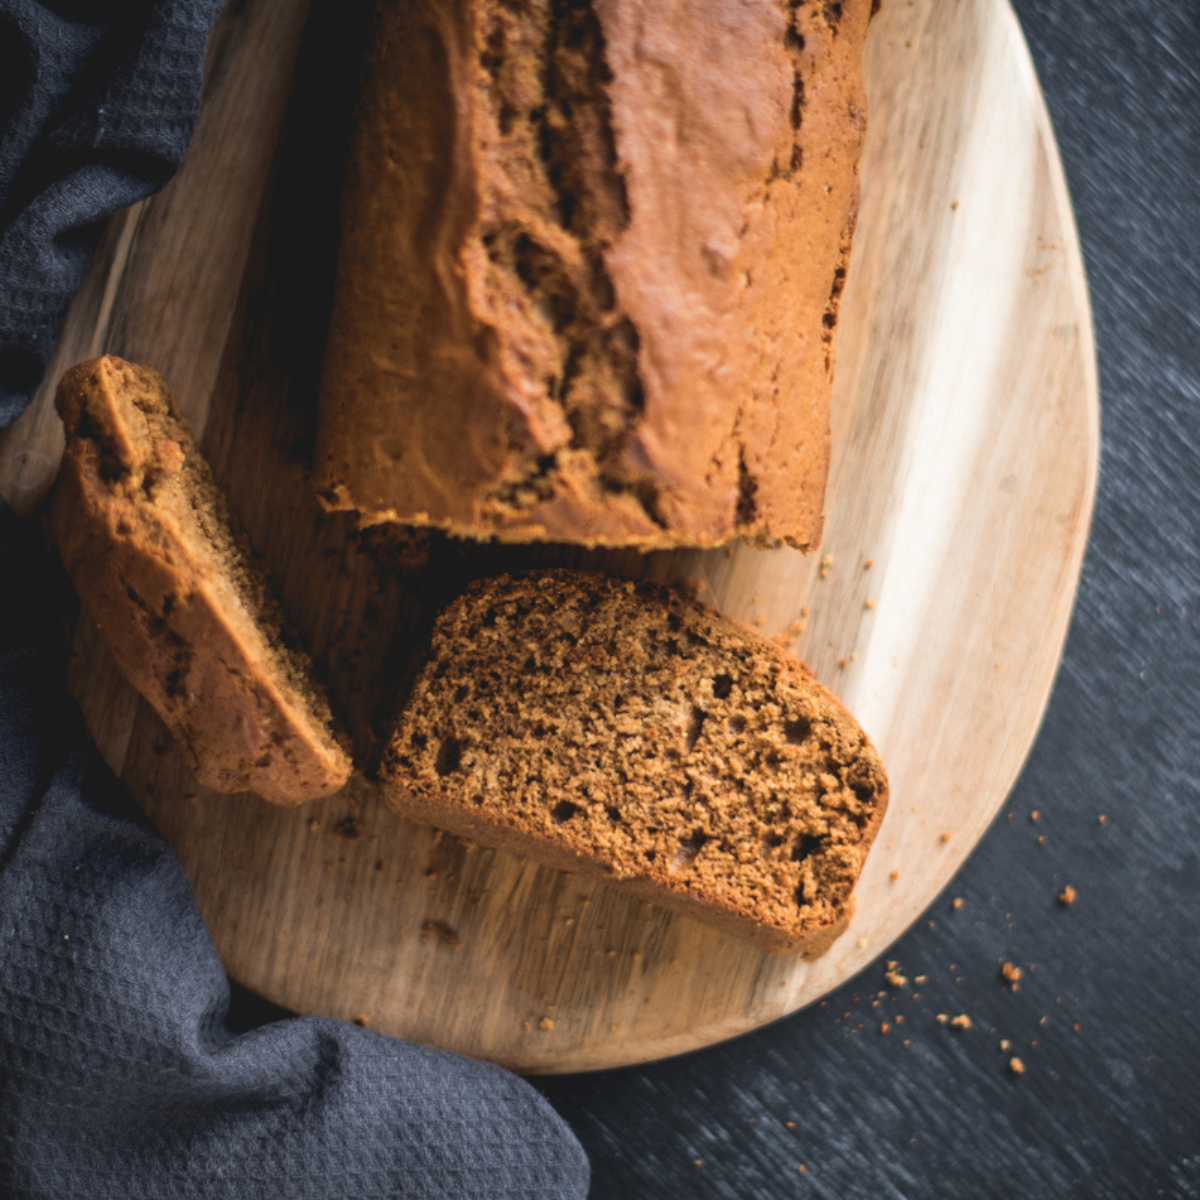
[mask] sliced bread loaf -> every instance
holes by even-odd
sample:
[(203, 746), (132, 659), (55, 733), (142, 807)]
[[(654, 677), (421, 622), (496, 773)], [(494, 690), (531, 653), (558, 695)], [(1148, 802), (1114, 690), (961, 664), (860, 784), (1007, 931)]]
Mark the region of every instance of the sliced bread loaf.
[(829, 451), (829, 415), (835, 332), (857, 210), (858, 160), (867, 122), (861, 56), (875, 0), (696, 0), (687, 5), (630, 0), (411, 0), (381, 5), (366, 63), (347, 175), (336, 285), (323, 377), (314, 475), (325, 504), (359, 511), (364, 521), (431, 525), (474, 538), (652, 547), (720, 544), (736, 537), (810, 547), (820, 540)]
[(821, 954), (844, 928), (851, 912), (851, 893), (886, 807), (887, 781), (877, 753), (840, 702), (816, 682), (806, 667), (763, 639), (693, 600), (651, 584), (555, 570), (479, 581), (443, 611), (381, 765), (391, 803), (405, 816), (557, 866), (619, 881), (646, 899), (686, 911), (770, 950)]
[(202, 784), (224, 793), (249, 789), (275, 804), (290, 805), (334, 792), (348, 780), (352, 765), (325, 698), (313, 681), (309, 659), (283, 642), (279, 611), (244, 542), (232, 528), (226, 505), (163, 379), (152, 369), (106, 356), (80, 364), (64, 375), (55, 400), (68, 439), (52, 509), (52, 525), (68, 573), (103, 631), (121, 670), (166, 722), (191, 773)]

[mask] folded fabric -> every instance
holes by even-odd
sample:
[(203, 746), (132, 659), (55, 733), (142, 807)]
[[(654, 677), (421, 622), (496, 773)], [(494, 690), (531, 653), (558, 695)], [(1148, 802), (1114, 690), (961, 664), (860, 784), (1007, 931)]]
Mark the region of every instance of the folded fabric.
[(587, 1161), (570, 1131), (532, 1087), (503, 1070), (327, 1019), (291, 1018), (235, 1036), (224, 1024), (229, 988), (180, 865), (91, 747), (47, 647), (59, 639), (46, 619), (48, 589), (28, 531), (0, 501), (0, 998), (0, 1195), (10, 1199), (248, 1197), (583, 1197), (587, 1190)]
[[(6, 1200), (206, 1197), (581, 1197), (587, 1192), (587, 1162), (570, 1131), (531, 1087), (504, 1071), (328, 1020), (295, 1018), (236, 1035), (225, 1025), (229, 988), (179, 864), (90, 746), (79, 715), (65, 695), (61, 631), (47, 624), (46, 562), (32, 538), (0, 500), (0, 1195)], [(61, 321), (88, 264), (105, 217), (159, 188), (178, 165), (195, 122), (205, 47), (222, 0), (0, 0), (0, 429), (19, 417), (42, 379)]]
[(206, 43), (223, 0), (100, 0), (42, 3), (37, 0), (0, 0), (0, 429), (15, 421), (40, 383), (66, 310), (90, 261), (105, 218), (158, 189), (177, 167), (195, 124)]

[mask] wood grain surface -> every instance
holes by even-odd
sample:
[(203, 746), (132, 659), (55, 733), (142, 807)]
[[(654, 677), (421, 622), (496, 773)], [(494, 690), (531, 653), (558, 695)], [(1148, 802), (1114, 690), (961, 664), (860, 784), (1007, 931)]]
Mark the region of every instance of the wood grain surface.
[[(877, 16), (866, 48), (870, 115), (859, 229), (841, 315), (826, 540), (819, 555), (749, 549), (646, 555), (475, 546), (390, 531), (357, 532), (345, 517), (321, 514), (307, 484), (316, 384), (336, 241), (337, 180), (345, 126), (329, 99), (331, 4), (315, 0), (304, 46), (305, 3), (254, 0), (227, 14), (214, 41), (202, 122), (182, 173), (161, 195), (115, 219), (68, 320), (50, 376), (101, 348), (155, 364), (168, 377), (303, 639), (312, 649), (366, 764), (377, 754), (398, 670), (436, 603), (473, 574), (537, 562), (571, 562), (698, 585), (703, 598), (788, 643), (856, 713), (888, 763), (893, 802), (860, 884), (852, 928), (822, 960), (770, 957), (621, 893), (400, 821), (363, 776), (334, 798), (291, 812), (202, 791), (185, 777), (157, 719), (120, 678), (86, 613), (76, 635), (72, 683), (98, 745), (180, 854), (230, 975), (296, 1011), (364, 1018), (375, 1028), (537, 1072), (599, 1068), (675, 1054), (747, 1030), (811, 1002), (883, 952), (942, 890), (1001, 806), (1034, 738), (1061, 653), (1097, 480), (1098, 412), (1090, 316), (1073, 221), (1051, 131), (1024, 44), (1006, 0), (894, 0)], [(0, 444), (0, 487), (20, 511), (36, 508), (52, 481), (62, 444), (47, 391)]]

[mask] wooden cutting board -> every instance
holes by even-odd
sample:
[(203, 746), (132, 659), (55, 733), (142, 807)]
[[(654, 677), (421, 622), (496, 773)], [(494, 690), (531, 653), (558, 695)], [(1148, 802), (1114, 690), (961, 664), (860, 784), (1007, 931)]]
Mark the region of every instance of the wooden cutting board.
[[(201, 123), (182, 173), (160, 196), (114, 219), (62, 336), (50, 376), (103, 349), (157, 365), (171, 381), (215, 468), (367, 759), (378, 748), (391, 682), (417, 626), (440, 596), (496, 562), (584, 562), (614, 571), (698, 582), (703, 597), (771, 635), (791, 630), (793, 648), (854, 711), (888, 763), (893, 801), (860, 883), (852, 928), (820, 961), (769, 956), (618, 892), (405, 823), (388, 811), (367, 779), (301, 811), (275, 811), (252, 797), (218, 797), (190, 784), (153, 713), (121, 679), (85, 611), (77, 628), (72, 684), (100, 748), (180, 854), (230, 975), (261, 994), (300, 1012), (364, 1018), (374, 1028), (536, 1072), (608, 1067), (678, 1053), (748, 1030), (811, 1002), (881, 955), (947, 884), (1000, 808), (1033, 741), (1059, 662), (1087, 534), (1098, 465), (1098, 404), (1089, 308), (1072, 214), (1049, 122), (1022, 37), (1006, 0), (886, 0), (866, 47), (870, 114), (859, 229), (841, 319), (826, 539), (821, 555), (749, 549), (648, 555), (482, 548), (431, 537), (356, 532), (348, 519), (320, 514), (304, 474), (336, 238), (337, 175), (357, 52), (333, 1), (253, 0), (230, 8), (213, 41)], [(21, 512), (37, 507), (54, 478), (62, 439), (46, 393), (0, 444), (0, 488)]]

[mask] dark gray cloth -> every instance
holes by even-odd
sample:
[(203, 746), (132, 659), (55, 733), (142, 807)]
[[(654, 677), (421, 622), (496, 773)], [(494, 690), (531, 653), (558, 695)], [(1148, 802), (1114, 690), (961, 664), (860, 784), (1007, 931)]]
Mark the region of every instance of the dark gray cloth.
[(199, 102), (201, 72), (208, 37), (222, 0), (0, 0), (0, 429), (15, 421), (39, 384), (68, 305), (91, 258), (103, 222), (111, 214), (160, 188), (177, 167), (192, 131)]
[[(99, 758), (65, 692), (60, 631), (47, 623), (46, 565), (30, 534), (0, 500), (0, 1195), (6, 1200), (334, 1197), (581, 1197), (587, 1192), (588, 1164), (570, 1131), (532, 1087), (501, 1070), (325, 1019), (287, 1019), (236, 1036), (227, 1025), (228, 985), (178, 862)], [(0, 0), (0, 429), (20, 415), (38, 385), (67, 306), (86, 268), (105, 216), (161, 187), (181, 158), (195, 119), (205, 44), (220, 5), (216, 0), (59, 0)]]
[(220, 1198), (584, 1197), (588, 1165), (571, 1132), (530, 1085), (497, 1068), (324, 1019), (290, 1019), (235, 1036), (225, 1024), (229, 988), (178, 861), (101, 761), (63, 687), (64, 663), (49, 651), (62, 637), (45, 619), (49, 588), (29, 533), (0, 500), (0, 967), (0, 1195), (9, 1200)]

